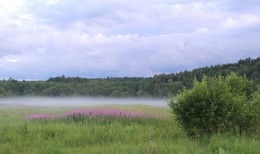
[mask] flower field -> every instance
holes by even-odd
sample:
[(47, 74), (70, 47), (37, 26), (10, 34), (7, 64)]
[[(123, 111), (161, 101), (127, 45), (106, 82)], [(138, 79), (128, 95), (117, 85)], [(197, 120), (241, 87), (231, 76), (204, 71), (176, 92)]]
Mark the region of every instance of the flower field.
[(84, 109), (77, 109), (79, 110), (74, 110), (58, 115), (54, 115), (54, 116), (47, 114), (32, 114), (27, 117), (27, 118), (31, 120), (44, 119), (56, 119), (63, 118), (74, 119), (87, 118), (89, 119), (99, 117), (104, 117), (109, 118), (107, 117), (116, 118), (152, 118), (152, 116), (150, 115), (139, 112), (131, 112), (122, 110), (114, 109), (88, 109), (82, 110)]
[(27, 119), (31, 121), (56, 121), (77, 122), (88, 122), (92, 121), (96, 123), (98, 122), (101, 123), (108, 123), (114, 121), (126, 122), (135, 121), (146, 121), (149, 119), (155, 119), (160, 117), (158, 116), (157, 116), (140, 112), (136, 112), (117, 109), (78, 109), (74, 110), (68, 111), (67, 112), (59, 114), (54, 115), (46, 114), (47, 113), (41, 114), (32, 114), (27, 116)]
[(52, 108), (24, 107), (0, 108), (0, 153), (9, 154), (15, 153), (38, 154), (68, 154), (73, 153), (86, 154), (122, 154), (126, 153), (133, 154), (151, 153), (153, 154), (190, 153), (200, 154), (217, 153), (258, 153), (260, 150), (260, 140), (259, 136), (251, 137), (244, 137), (228, 135), (216, 135), (209, 137), (205, 137), (201, 139), (191, 139), (187, 137), (182, 128), (178, 126), (168, 108), (153, 107), (141, 105), (118, 106), (109, 105), (111, 106), (101, 106), (74, 108)]

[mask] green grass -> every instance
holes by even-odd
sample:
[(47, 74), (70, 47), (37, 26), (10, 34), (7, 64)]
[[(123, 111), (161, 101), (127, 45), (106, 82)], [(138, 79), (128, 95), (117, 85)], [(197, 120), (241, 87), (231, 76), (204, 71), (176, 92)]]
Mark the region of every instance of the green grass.
[(242, 153), (249, 153), (256, 154), (260, 152), (260, 140), (259, 135), (252, 137), (225, 135), (214, 135), (210, 137), (206, 137), (199, 139), (189, 139), (182, 130), (176, 123), (168, 108), (163, 108), (140, 105), (131, 105), (125, 106), (112, 105), (108, 106), (84, 107), (80, 108), (103, 108), (122, 109), (130, 111), (145, 112), (145, 113), (160, 116), (160, 119), (149, 119), (141, 121), (135, 121), (121, 122), (120, 120), (116, 120), (109, 123), (103, 123), (92, 121), (87, 121), (79, 123), (59, 120), (49, 121), (28, 121), (25, 117), (30, 114), (46, 113), (53, 114), (59, 114), (71, 110), (71, 108), (27, 108), (23, 107), (11, 108), (0, 108), (0, 153), (8, 154), (19, 153), (52, 154), (50, 153), (61, 154), (73, 153), (114, 154), (120, 154), (124, 153), (135, 154), (140, 154), (147, 153), (147, 148), (153, 154), (188, 153), (203, 154), (214, 153), (218, 154), (231, 153), (237, 154)]

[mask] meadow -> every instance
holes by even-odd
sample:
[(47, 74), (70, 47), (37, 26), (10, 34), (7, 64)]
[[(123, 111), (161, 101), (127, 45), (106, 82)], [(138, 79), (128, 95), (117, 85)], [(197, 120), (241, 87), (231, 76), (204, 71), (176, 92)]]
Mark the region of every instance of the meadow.
[(157, 107), (145, 105), (99, 105), (101, 106), (65, 107), (34, 107), (22, 106), (18, 107), (10, 106), (12, 107), (5, 106), (0, 108), (0, 153), (7, 154), (19, 153), (34, 154), (67, 154), (71, 153), (108, 154), (143, 154), (147, 153), (156, 154), (168, 154), (181, 153), (188, 154), (192, 153), (203, 154), (215, 153), (219, 154), (230, 153), (247, 153), (255, 154), (260, 153), (260, 137), (259, 133), (252, 136), (235, 136), (231, 134), (221, 134), (193, 139), (187, 137), (183, 130), (175, 121), (174, 117), (171, 113), (169, 108), (165, 107)]

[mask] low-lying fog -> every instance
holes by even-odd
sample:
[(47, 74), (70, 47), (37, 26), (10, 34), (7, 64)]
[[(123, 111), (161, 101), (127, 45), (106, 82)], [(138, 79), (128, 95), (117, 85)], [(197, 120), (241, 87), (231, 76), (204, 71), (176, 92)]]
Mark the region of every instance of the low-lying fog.
[(18, 97), (16, 98), (1, 98), (0, 101), (0, 107), (3, 106), (31, 106), (50, 107), (54, 107), (79, 106), (83, 106), (104, 105), (110, 105), (114, 104), (119, 105), (129, 105), (134, 104), (149, 105), (163, 107), (167, 107), (167, 100), (165, 99), (160, 99), (146, 98), (148, 99), (142, 98), (106, 98), (82, 97)]

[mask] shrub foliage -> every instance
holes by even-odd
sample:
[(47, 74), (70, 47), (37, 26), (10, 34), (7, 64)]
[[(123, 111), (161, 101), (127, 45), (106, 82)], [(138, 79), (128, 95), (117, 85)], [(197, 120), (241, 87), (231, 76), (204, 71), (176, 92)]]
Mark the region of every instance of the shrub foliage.
[(259, 120), (259, 112), (256, 110), (259, 110), (259, 89), (257, 92), (253, 92), (252, 82), (245, 77), (240, 77), (235, 74), (236, 73), (232, 73), (226, 77), (222, 77), (222, 76), (210, 78), (211, 77), (204, 76), (201, 82), (194, 80), (194, 87), (191, 89), (185, 89), (178, 95), (176, 99), (170, 99), (169, 104), (173, 112), (176, 116), (177, 121), (179, 122), (190, 136), (199, 136), (205, 134), (221, 133), (230, 132), (237, 134), (250, 133), (254, 132), (257, 128)]

